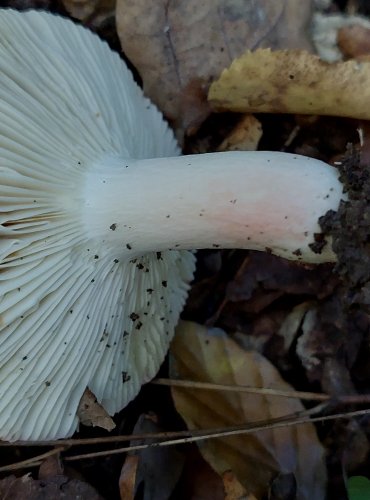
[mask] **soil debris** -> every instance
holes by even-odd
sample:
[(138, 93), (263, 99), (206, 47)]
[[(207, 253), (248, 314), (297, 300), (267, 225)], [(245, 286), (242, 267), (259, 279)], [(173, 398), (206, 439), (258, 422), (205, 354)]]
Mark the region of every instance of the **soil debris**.
[(332, 245), (338, 259), (335, 269), (349, 289), (347, 297), (350, 303), (370, 305), (370, 207), (369, 203), (370, 197), (370, 165), (362, 165), (359, 151), (349, 146), (344, 160), (337, 165), (340, 172), (340, 177), (348, 197), (348, 201), (342, 201), (337, 212), (331, 211), (321, 218), (319, 222), (323, 231), (332, 237)]

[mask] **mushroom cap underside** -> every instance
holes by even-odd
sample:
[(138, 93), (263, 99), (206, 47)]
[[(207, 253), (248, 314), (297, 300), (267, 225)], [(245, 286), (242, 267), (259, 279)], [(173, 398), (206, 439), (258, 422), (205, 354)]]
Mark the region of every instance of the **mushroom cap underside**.
[(104, 245), (87, 241), (79, 215), (81, 185), (89, 165), (102, 155), (109, 154), (132, 158), (145, 158), (177, 155), (179, 151), (172, 133), (156, 108), (145, 98), (122, 60), (94, 34), (68, 20), (43, 12), (19, 12), (5, 9), (0, 11), (0, 354), (0, 438), (6, 440), (36, 440), (67, 437), (79, 426), (76, 411), (83, 392), (88, 387), (111, 415), (119, 411), (136, 395), (141, 385), (155, 375), (164, 357), (185, 300), (194, 269), (194, 255), (186, 251), (168, 251), (119, 260), (104, 253)]

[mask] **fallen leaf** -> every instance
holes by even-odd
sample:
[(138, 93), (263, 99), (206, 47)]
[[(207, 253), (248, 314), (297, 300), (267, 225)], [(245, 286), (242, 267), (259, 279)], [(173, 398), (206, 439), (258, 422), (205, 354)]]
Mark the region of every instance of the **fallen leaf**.
[(218, 148), (218, 151), (255, 151), (262, 136), (262, 129), (260, 121), (252, 115), (248, 114), (243, 116), (236, 126), (223, 141)]
[[(234, 302), (245, 301), (253, 301), (254, 294), (262, 288), (264, 294), (271, 291), (295, 295), (311, 295), (322, 298), (332, 293), (336, 281), (329, 282), (332, 276), (332, 268), (325, 266), (318, 266), (313, 269), (309, 266), (304, 266), (298, 263), (278, 258), (278, 257), (261, 252), (250, 252), (245, 258), (234, 278), (228, 283), (226, 292), (227, 300)], [(250, 309), (251, 312), (258, 312), (266, 306), (256, 306)]]
[[(200, 452), (220, 475), (231, 469), (243, 486), (258, 498), (265, 494), (272, 480), (279, 472), (294, 473), (298, 486), (298, 499), (323, 499), (326, 479), (324, 452), (319, 442), (313, 425), (308, 424), (301, 427), (289, 427), (277, 429), (268, 429), (261, 432), (211, 440), (201, 443)], [(288, 390), (292, 388), (280, 378), (276, 369), (262, 356), (255, 352), (245, 351), (219, 329), (207, 329), (194, 323), (182, 322), (178, 328), (171, 349), (172, 377), (222, 384), (246, 385)], [(269, 396), (177, 388), (171, 388), (177, 410), (184, 419), (190, 429), (225, 427), (271, 419), (302, 411), (304, 406), (297, 400)]]
[(116, 0), (62, 0), (63, 5), (70, 15), (75, 18), (90, 26), (97, 27), (99, 26), (108, 19), (114, 16)]
[(204, 107), (200, 107), (198, 119), (196, 107), (191, 112), (191, 119), (183, 114), (184, 104), (190, 99), (189, 92), (197, 96), (202, 95), (204, 88), (236, 57), (242, 54), (246, 49), (261, 46), (270, 46), (276, 48), (296, 47), (310, 49), (310, 44), (304, 30), (309, 21), (311, 1), (289, 0), (255, 0), (248, 2), (237, 0), (205, 0), (201, 2), (197, 0), (178, 1), (158, 0), (118, 0), (116, 13), (117, 29), (123, 51), (139, 72), (143, 80), (144, 91), (178, 129), (194, 128), (204, 117)]
[(40, 480), (44, 480), (54, 476), (59, 476), (63, 475), (63, 466), (61, 462), (59, 454), (55, 454), (50, 456), (43, 461), (39, 468), (38, 477)]
[(302, 302), (296, 306), (292, 308), (292, 309), (285, 318), (278, 331), (277, 335), (281, 336), (284, 340), (283, 352), (287, 352), (291, 347), (293, 343), (296, 338), (305, 315), (310, 308), (312, 308), (312, 304), (309, 302)]
[(368, 27), (362, 26), (358, 24), (353, 24), (351, 25), (342, 27), (338, 31), (337, 38), (337, 42), (339, 47), (341, 51), (346, 57), (351, 58), (355, 58), (359, 56), (368, 55), (370, 54), (370, 26)]
[(86, 389), (80, 401), (77, 412), (77, 415), (81, 423), (86, 426), (95, 427), (99, 427), (108, 431), (113, 430), (116, 426), (113, 420), (105, 410), (102, 405), (100, 405), (95, 396), (89, 389)]
[(224, 70), (220, 78), (211, 85), (208, 97), (211, 105), (216, 110), (249, 113), (285, 113), (326, 115), (370, 119), (370, 108), (364, 104), (370, 100), (370, 62), (360, 62), (353, 60), (330, 64), (324, 62), (318, 57), (303, 51), (272, 51), (268, 49), (260, 49), (254, 52), (248, 52), (234, 61), (228, 69)]
[(181, 118), (181, 126), (183, 130), (186, 130), (187, 135), (191, 136), (195, 134), (200, 126), (210, 113), (210, 109), (207, 98), (207, 93), (209, 84), (201, 78), (192, 78), (185, 86), (181, 94), (181, 99), (179, 102), (179, 115)]
[(127, 455), (121, 470), (119, 481), (119, 485), (120, 495), (121, 500), (134, 500), (135, 496), (135, 485), (136, 481), (137, 469), (139, 461), (139, 457), (136, 455)]
[(222, 478), (224, 486), (225, 492), (225, 500), (253, 500), (256, 498), (252, 495), (248, 495), (246, 490), (238, 480), (232, 471), (227, 471), (222, 474)]
[(225, 500), (224, 486), (221, 478), (201, 455), (197, 446), (191, 444), (186, 451), (184, 469), (178, 485), (178, 491), (181, 491), (183, 499), (200, 500)]
[(271, 485), (269, 493), (269, 500), (295, 500), (297, 497), (297, 486), (295, 478), (292, 473), (283, 473), (277, 475), (274, 479)]
[(337, 294), (311, 307), (304, 316), (301, 326), (302, 332), (297, 341), (295, 352), (306, 373), (306, 378), (312, 382), (320, 382), (323, 392), (329, 393), (334, 396), (354, 393), (354, 387), (349, 372), (363, 348), (363, 338), (369, 327), (369, 315), (364, 311), (354, 310), (349, 317), (342, 301)]
[(50, 500), (70, 500), (74, 499), (103, 500), (93, 487), (86, 483), (76, 479), (69, 479), (64, 476), (57, 476), (49, 478), (46, 480), (35, 480), (28, 474), (18, 478), (12, 475), (0, 480), (0, 498), (4, 500), (41, 500), (45, 499)]
[[(135, 495), (137, 495), (139, 486), (141, 491), (140, 496), (143, 500), (162, 500), (170, 497), (178, 481), (183, 469), (184, 463), (184, 455), (173, 447), (149, 447), (132, 453), (138, 456), (138, 463), (136, 471)], [(151, 414), (149, 415), (141, 415), (133, 430), (133, 434), (145, 434), (162, 432), (163, 430), (158, 424), (156, 415)], [(134, 440), (129, 443), (133, 446), (143, 444), (141, 440)], [(144, 443), (150, 443), (147, 439)]]
[(346, 26), (355, 25), (370, 28), (370, 21), (364, 17), (356, 15), (338, 14), (327, 14), (317, 13), (312, 17), (311, 29), (312, 39), (318, 54), (322, 60), (329, 62), (339, 61), (343, 59), (343, 54), (338, 45), (338, 33), (340, 29)]

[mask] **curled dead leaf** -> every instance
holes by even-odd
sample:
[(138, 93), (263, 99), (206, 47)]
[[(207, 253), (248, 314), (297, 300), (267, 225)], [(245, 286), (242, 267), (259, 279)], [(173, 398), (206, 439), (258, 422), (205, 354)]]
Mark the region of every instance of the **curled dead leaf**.
[(113, 420), (102, 406), (98, 402), (94, 394), (87, 388), (84, 393), (80, 401), (79, 406), (77, 412), (78, 417), (80, 421), (83, 425), (94, 427), (99, 427), (109, 431), (113, 430), (116, 426)]
[(353, 60), (331, 64), (324, 62), (318, 57), (303, 51), (272, 51), (268, 49), (260, 49), (253, 52), (248, 52), (234, 61), (228, 69), (224, 70), (220, 78), (211, 85), (208, 97), (211, 105), (216, 110), (249, 113), (286, 113), (327, 115), (370, 119), (370, 109), (366, 104), (370, 98), (370, 62), (360, 62)]

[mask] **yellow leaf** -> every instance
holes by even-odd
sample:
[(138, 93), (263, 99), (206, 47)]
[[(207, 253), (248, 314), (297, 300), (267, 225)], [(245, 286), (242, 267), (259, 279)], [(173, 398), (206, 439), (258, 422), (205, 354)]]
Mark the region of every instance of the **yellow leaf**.
[(370, 62), (360, 62), (353, 60), (330, 64), (307, 52), (295, 50), (272, 51), (268, 49), (260, 49), (253, 52), (248, 52), (234, 61), (229, 68), (223, 71), (220, 78), (211, 85), (208, 96), (211, 105), (214, 109), (241, 112), (310, 114), (340, 116), (362, 119), (370, 119), (370, 109), (367, 105), (370, 99)]
[[(303, 426), (271, 429), (256, 433), (222, 438), (206, 441), (199, 446), (203, 456), (221, 476), (225, 471), (231, 470), (244, 487), (259, 498), (266, 493), (270, 482), (279, 472), (294, 473), (298, 484), (298, 499), (323, 499), (326, 478), (323, 449), (318, 440), (314, 426), (308, 424)], [(272, 364), (257, 352), (245, 351), (218, 329), (209, 330), (195, 323), (181, 322), (171, 347), (171, 369), (178, 378), (221, 384), (247, 385), (255, 387), (265, 387), (286, 390), (292, 389), (282, 379)], [(205, 429), (237, 425), (245, 423), (267, 420), (302, 411), (304, 409), (299, 400), (243, 393), (177, 388), (173, 388), (172, 393), (176, 407), (190, 429)]]
[(255, 151), (262, 136), (262, 127), (260, 122), (253, 115), (247, 114), (242, 117), (234, 128), (223, 141), (218, 148), (218, 151)]

